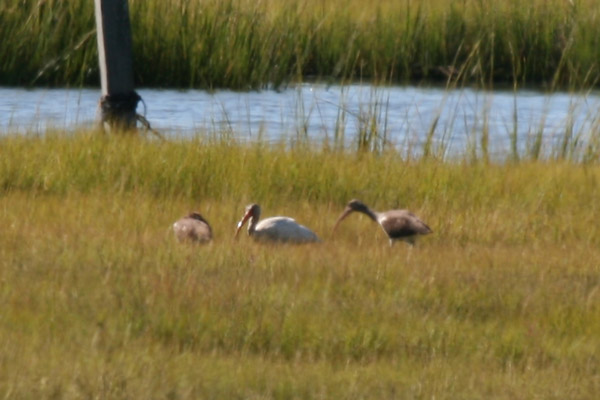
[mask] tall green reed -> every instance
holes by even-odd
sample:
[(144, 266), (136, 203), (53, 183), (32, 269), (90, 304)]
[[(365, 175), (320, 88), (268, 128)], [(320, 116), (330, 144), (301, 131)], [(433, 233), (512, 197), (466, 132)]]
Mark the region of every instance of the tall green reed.
[(92, 84), (98, 82), (98, 74), (93, 2), (82, 1), (42, 0), (21, 1), (7, 0), (0, 3), (0, 34), (3, 39), (0, 45), (0, 85), (36, 85), (55, 84), (67, 86), (85, 83)]
[[(133, 34), (135, 74), (139, 86), (229, 88), (241, 89), (261, 88), (316, 78), (341, 82), (356, 79), (383, 82), (445, 81), (452, 70), (468, 62), (471, 67), (463, 72), (470, 83), (517, 82), (521, 84), (544, 84), (556, 87), (578, 87), (595, 83), (598, 75), (599, 4), (591, 0), (576, 1), (538, 0), (526, 3), (514, 0), (503, 0), (492, 4), (474, 0), (455, 2), (428, 0), (391, 2), (378, 0), (366, 9), (361, 1), (319, 3), (309, 0), (284, 1), (280, 0), (251, 2), (242, 0), (208, 1), (171, 0), (166, 2), (130, 0)], [(6, 0), (0, 6), (0, 34), (5, 38), (0, 45), (0, 85), (93, 85), (98, 83), (93, 5), (89, 1), (39, 0)]]

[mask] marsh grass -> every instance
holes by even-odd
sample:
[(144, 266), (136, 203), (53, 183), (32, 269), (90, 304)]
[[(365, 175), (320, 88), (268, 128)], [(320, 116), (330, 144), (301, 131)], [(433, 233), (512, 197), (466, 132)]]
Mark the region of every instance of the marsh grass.
[[(132, 22), (136, 80), (138, 85), (148, 87), (260, 88), (317, 78), (328, 81), (345, 82), (362, 79), (378, 83), (428, 81), (445, 82), (449, 77), (488, 87), (495, 82), (516, 83), (520, 86), (543, 84), (550, 88), (562, 87), (577, 88), (595, 86), (598, 78), (598, 46), (600, 9), (597, 1), (538, 0), (529, 2), (506, 0), (489, 3), (473, 0), (448, 2), (440, 0), (398, 1), (377, 0), (368, 7), (358, 0), (321, 2), (310, 0), (219, 1), (159, 0), (143, 1), (131, 0), (129, 4)], [(89, 1), (39, 0), (5, 0), (0, 6), (0, 35), (5, 38), (0, 45), (0, 85), (92, 85), (98, 82), (93, 4)]]
[[(133, 138), (105, 138), (81, 133), (69, 138), (56, 133), (38, 137), (8, 136), (0, 140), (0, 263), (1, 335), (0, 394), (10, 398), (316, 398), (392, 398), (396, 397), (477, 398), (594, 398), (600, 388), (600, 305), (598, 205), (600, 172), (597, 165), (560, 161), (507, 163), (445, 162), (435, 159), (405, 160), (393, 153), (331, 151), (319, 146), (273, 146), (210, 140), (157, 142)], [(357, 196), (378, 210), (406, 206), (426, 220), (435, 231), (411, 251), (401, 244), (390, 248), (382, 231), (365, 217), (351, 216), (333, 236), (330, 229), (347, 201)], [(265, 216), (289, 215), (318, 232), (324, 243), (310, 247), (258, 245), (245, 236), (233, 241), (234, 226), (249, 201), (261, 203)], [(169, 230), (170, 223), (191, 210), (199, 210), (214, 226), (215, 242), (207, 246), (180, 246)]]

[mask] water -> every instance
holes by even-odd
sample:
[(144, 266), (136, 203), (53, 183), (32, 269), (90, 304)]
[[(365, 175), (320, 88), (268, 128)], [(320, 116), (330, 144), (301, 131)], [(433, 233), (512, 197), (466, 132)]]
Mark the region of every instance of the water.
[[(487, 133), (490, 154), (506, 154), (514, 146), (523, 152), (533, 147), (538, 137), (546, 151), (554, 151), (568, 134), (572, 144), (585, 145), (599, 128), (597, 112), (600, 101), (599, 93), (580, 94), (560, 93), (546, 94), (534, 91), (482, 91), (466, 89), (448, 91), (437, 88), (399, 87), (374, 87), (366, 85), (332, 86), (306, 84), (279, 91), (266, 90), (252, 92), (142, 89), (138, 90), (146, 105), (140, 104), (137, 108), (164, 137), (187, 137), (214, 132), (228, 132), (240, 140), (266, 140), (271, 141), (308, 139), (338, 141), (350, 146), (355, 145), (361, 132), (373, 132), (372, 146), (390, 145), (407, 152), (420, 152), (434, 126), (431, 141), (435, 148), (449, 154), (481, 149), (482, 131)], [(0, 133), (44, 133), (48, 128), (72, 130), (91, 126), (97, 122), (99, 89), (42, 89), (0, 88)]]

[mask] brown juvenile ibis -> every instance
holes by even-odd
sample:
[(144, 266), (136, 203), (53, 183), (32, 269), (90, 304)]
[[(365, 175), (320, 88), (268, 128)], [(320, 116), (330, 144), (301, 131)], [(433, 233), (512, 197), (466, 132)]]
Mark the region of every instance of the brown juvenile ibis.
[(248, 228), (248, 235), (257, 240), (275, 242), (304, 243), (320, 241), (316, 234), (306, 227), (298, 223), (292, 218), (280, 216), (272, 217), (259, 221), (261, 210), (259, 204), (251, 204), (246, 207), (244, 215), (237, 225), (235, 236), (236, 238), (246, 221), (250, 220)]
[(432, 233), (431, 228), (424, 222), (411, 212), (405, 209), (395, 210), (391, 210), (384, 212), (377, 212), (372, 210), (359, 200), (354, 199), (350, 201), (336, 222), (334, 228), (334, 232), (340, 222), (352, 212), (359, 212), (364, 214), (380, 225), (389, 238), (391, 246), (395, 240), (402, 240), (413, 246), (418, 235), (423, 235)]
[(201, 243), (203, 243), (211, 241), (213, 237), (211, 228), (207, 220), (200, 214), (196, 212), (193, 212), (188, 215), (180, 219), (173, 224), (173, 229), (176, 237), (180, 242), (187, 241)]

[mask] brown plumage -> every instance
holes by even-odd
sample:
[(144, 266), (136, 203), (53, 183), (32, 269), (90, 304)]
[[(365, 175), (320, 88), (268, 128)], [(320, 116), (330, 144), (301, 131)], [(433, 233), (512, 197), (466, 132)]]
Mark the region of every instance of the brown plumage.
[(413, 245), (418, 235), (423, 235), (432, 233), (431, 228), (414, 214), (407, 210), (392, 210), (384, 212), (377, 212), (372, 210), (363, 203), (358, 200), (351, 200), (336, 222), (334, 228), (334, 232), (340, 222), (352, 212), (359, 212), (364, 214), (379, 224), (387, 235), (390, 241), (390, 246), (396, 240), (401, 240)]
[(192, 242), (203, 243), (211, 241), (213, 237), (212, 234), (212, 229), (209, 224), (203, 216), (196, 212), (194, 212), (180, 219), (173, 224), (173, 230), (177, 239), (181, 242), (188, 241)]

